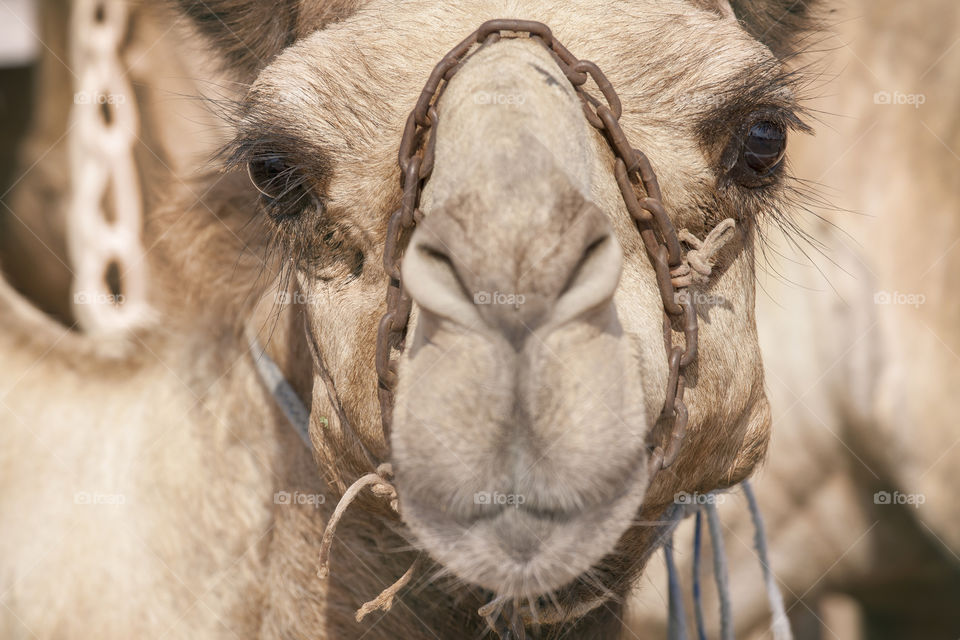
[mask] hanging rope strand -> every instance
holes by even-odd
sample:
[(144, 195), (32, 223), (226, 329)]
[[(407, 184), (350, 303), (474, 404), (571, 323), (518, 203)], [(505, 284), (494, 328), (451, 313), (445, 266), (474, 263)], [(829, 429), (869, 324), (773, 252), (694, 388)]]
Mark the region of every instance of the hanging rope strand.
[(755, 529), (754, 541), (761, 565), (767, 595), (772, 615), (771, 631), (775, 640), (793, 640), (792, 631), (786, 614), (782, 595), (771, 569), (768, 554), (765, 527), (752, 486), (748, 479), (742, 482), (742, 488), (747, 500), (751, 516)]
[(664, 553), (668, 576), (668, 591), (669, 595), (668, 606), (668, 640), (687, 640), (686, 617), (684, 608), (682, 591), (674, 556), (673, 536), (672, 532), (664, 546)]
[(693, 593), (694, 611), (697, 635), (697, 640), (706, 640), (702, 601), (701, 577), (700, 566), (702, 554), (702, 511), (697, 511), (695, 518), (693, 559), (692, 574), (693, 572)]
[(705, 505), (713, 552), (714, 575), (720, 602), (721, 624), (721, 640), (734, 640), (732, 607), (730, 597), (728, 566), (717, 508), (715, 503), (710, 502)]

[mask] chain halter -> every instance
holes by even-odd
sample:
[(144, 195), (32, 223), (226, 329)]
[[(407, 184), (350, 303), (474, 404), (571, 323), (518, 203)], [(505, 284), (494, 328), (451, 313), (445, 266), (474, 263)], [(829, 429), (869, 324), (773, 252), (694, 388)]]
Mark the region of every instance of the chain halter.
[[(718, 224), (702, 242), (684, 229), (678, 234), (664, 208), (656, 176), (645, 154), (631, 146), (618, 122), (622, 112), (621, 102), (609, 81), (593, 62), (577, 59), (555, 38), (547, 25), (530, 20), (489, 20), (452, 49), (434, 68), (406, 122), (398, 152), (403, 192), (401, 207), (389, 218), (384, 251), (384, 266), (389, 279), (386, 301), (387, 310), (378, 325), (376, 364), (384, 441), (389, 443), (396, 386), (398, 382), (397, 361), (403, 349), (413, 303), (402, 287), (400, 264), (413, 229), (423, 216), (418, 206), (423, 185), (433, 170), (438, 99), (475, 44), (488, 45), (501, 39), (501, 32), (512, 32), (519, 38), (524, 34), (546, 46), (580, 98), (587, 120), (605, 136), (615, 156), (614, 173), (627, 209), (636, 224), (655, 273), (663, 306), (663, 331), (669, 371), (664, 407), (648, 442), (650, 480), (675, 461), (686, 432), (688, 414), (684, 399), (684, 368), (696, 359), (698, 327), (696, 312), (688, 290), (691, 284), (705, 282), (711, 273), (714, 255), (731, 237), (734, 224), (729, 218)], [(388, 500), (395, 513), (400, 512), (390, 464), (381, 464), (376, 470), (358, 479), (345, 493), (327, 526), (321, 547), (319, 576), (324, 577), (329, 573), (329, 555), (337, 524), (348, 506), (364, 488)], [(502, 639), (519, 640), (525, 637), (524, 626), (529, 617), (518, 603), (502, 604), (499, 598), (481, 608), (479, 613)], [(403, 577), (356, 613), (358, 622), (372, 611), (390, 609), (399, 590), (408, 583), (420, 562), (419, 558)], [(682, 318), (683, 346), (672, 341), (673, 322)], [(595, 82), (606, 103), (602, 103), (583, 88), (589, 78)], [(586, 604), (577, 610), (588, 611), (605, 598)], [(541, 625), (565, 620), (539, 617)], [(636, 191), (641, 184), (646, 195), (638, 198)], [(683, 254), (681, 240), (693, 248)]]
[[(669, 370), (665, 401), (658, 425), (651, 433), (667, 439), (650, 443), (650, 477), (675, 462), (687, 428), (688, 414), (684, 399), (684, 368), (697, 357), (698, 318), (687, 287), (710, 273), (713, 255), (730, 235), (734, 221), (725, 219), (702, 243), (687, 232), (677, 233), (663, 205), (657, 178), (646, 156), (630, 144), (618, 122), (622, 112), (620, 99), (609, 81), (595, 63), (575, 58), (553, 35), (548, 25), (533, 21), (499, 19), (486, 22), (452, 49), (434, 68), (406, 122), (398, 153), (403, 191), (401, 208), (390, 217), (384, 253), (384, 267), (390, 279), (386, 298), (387, 310), (378, 327), (376, 360), (384, 437), (389, 440), (395, 391), (398, 380), (396, 356), (402, 351), (413, 303), (402, 287), (400, 267), (404, 249), (414, 228), (423, 215), (418, 207), (421, 189), (433, 170), (436, 127), (439, 118), (436, 105), (449, 80), (457, 73), (472, 45), (496, 43), (504, 31), (525, 34), (546, 46), (582, 101), (587, 121), (604, 134), (615, 156), (614, 173), (624, 202), (639, 231), (648, 256), (654, 268), (664, 311), (663, 329)], [(672, 342), (673, 321), (682, 318), (684, 346)], [(602, 94), (605, 105), (585, 90), (583, 85), (592, 78)], [(684, 256), (679, 239), (696, 247)], [(641, 183), (646, 196), (638, 198), (636, 190)]]

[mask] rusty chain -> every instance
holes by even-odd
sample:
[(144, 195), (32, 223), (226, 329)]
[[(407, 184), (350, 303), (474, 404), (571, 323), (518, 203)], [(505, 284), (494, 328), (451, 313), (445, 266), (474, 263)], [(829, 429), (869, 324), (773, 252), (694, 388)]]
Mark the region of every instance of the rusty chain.
[[(651, 434), (662, 439), (650, 443), (650, 479), (675, 461), (686, 431), (688, 414), (684, 399), (684, 368), (696, 358), (698, 326), (696, 312), (686, 287), (675, 283), (683, 256), (677, 232), (664, 207), (656, 174), (645, 154), (631, 146), (619, 123), (622, 107), (619, 97), (605, 75), (593, 62), (577, 59), (555, 38), (547, 25), (533, 21), (502, 19), (487, 21), (452, 49), (434, 68), (406, 122), (399, 150), (399, 161), (403, 191), (401, 207), (390, 217), (384, 252), (384, 266), (390, 280), (386, 299), (387, 310), (378, 327), (376, 363), (384, 437), (388, 439), (392, 422), (393, 397), (397, 382), (397, 361), (391, 358), (393, 351), (402, 351), (412, 305), (411, 300), (402, 287), (400, 269), (402, 250), (423, 213), (418, 209), (421, 188), (433, 170), (435, 134), (438, 117), (436, 105), (447, 83), (461, 66), (469, 50), (477, 43), (489, 44), (500, 39), (502, 31), (537, 39), (553, 54), (554, 59), (581, 99), (587, 120), (605, 136), (615, 156), (614, 174), (627, 210), (635, 222), (648, 256), (654, 268), (664, 311), (663, 331), (669, 370), (664, 406), (657, 424), (664, 427), (652, 429)], [(673, 342), (672, 326), (682, 318), (685, 347)], [(602, 94), (606, 104), (600, 102), (584, 89), (588, 79), (592, 79)], [(637, 185), (642, 185), (645, 197), (637, 198)]]

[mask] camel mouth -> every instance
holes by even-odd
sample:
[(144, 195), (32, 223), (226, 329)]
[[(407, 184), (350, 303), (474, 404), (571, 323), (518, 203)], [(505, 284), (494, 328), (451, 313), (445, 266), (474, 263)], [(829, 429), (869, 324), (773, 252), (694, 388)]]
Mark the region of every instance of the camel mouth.
[(542, 507), (529, 504), (518, 494), (478, 492), (480, 507), (458, 517), (457, 510), (434, 500), (424, 501), (400, 491), (401, 511), (407, 524), (421, 546), (437, 561), (459, 578), (505, 597), (531, 599), (557, 592), (587, 573), (612, 551), (621, 537), (631, 526), (646, 494), (647, 463), (645, 457), (636, 463), (615, 493), (607, 499), (574, 509)]
[(527, 598), (548, 595), (574, 582), (610, 554), (633, 522), (647, 492), (648, 438), (652, 418), (646, 410), (644, 382), (636, 365), (638, 341), (621, 330), (615, 310), (608, 305), (589, 318), (583, 316), (525, 343), (519, 358), (507, 340), (491, 341), (485, 333), (454, 330), (422, 313), (401, 366), (391, 437), (392, 458), (402, 517), (417, 545), (454, 576), (501, 596)]

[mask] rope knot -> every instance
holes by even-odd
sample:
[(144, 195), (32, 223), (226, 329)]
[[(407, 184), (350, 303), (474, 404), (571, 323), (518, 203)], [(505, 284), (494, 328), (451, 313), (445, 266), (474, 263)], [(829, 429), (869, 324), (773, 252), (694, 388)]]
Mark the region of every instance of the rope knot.
[(386, 499), (394, 512), (399, 515), (399, 509), (398, 496), (396, 488), (391, 482), (393, 478), (392, 467), (388, 462), (378, 465), (376, 475), (383, 480), (370, 485), (371, 493), (378, 497)]
[(678, 289), (696, 284), (703, 285), (707, 284), (711, 275), (717, 253), (733, 238), (736, 222), (732, 219), (727, 217), (713, 228), (702, 241), (685, 229), (680, 230), (677, 238), (692, 248), (686, 253), (681, 264), (671, 271), (671, 280), (674, 287)]

